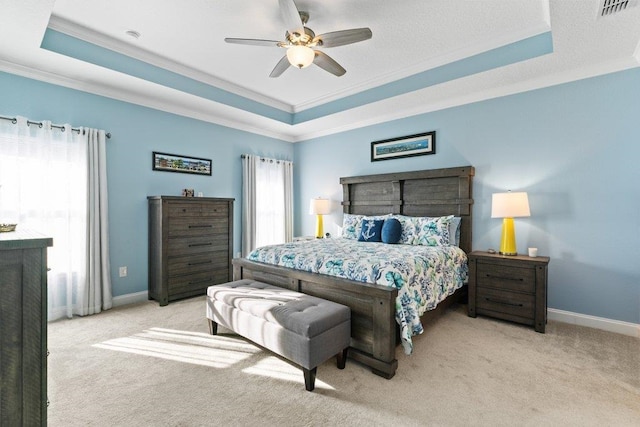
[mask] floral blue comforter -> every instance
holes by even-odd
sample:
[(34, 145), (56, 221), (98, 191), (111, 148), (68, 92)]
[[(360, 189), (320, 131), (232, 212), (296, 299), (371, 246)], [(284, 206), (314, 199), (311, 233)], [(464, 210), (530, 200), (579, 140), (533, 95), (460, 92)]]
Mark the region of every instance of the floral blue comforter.
[(413, 352), (412, 336), (423, 332), (420, 316), (431, 309), (467, 282), (468, 270), (466, 253), (456, 246), (428, 246), (359, 242), (355, 240), (340, 238), (331, 238), (267, 246), (256, 249), (247, 256), (249, 260), (338, 277), (362, 282), (373, 283), (398, 288), (398, 295), (396, 301), (396, 320), (400, 327), (401, 341), (406, 355)]

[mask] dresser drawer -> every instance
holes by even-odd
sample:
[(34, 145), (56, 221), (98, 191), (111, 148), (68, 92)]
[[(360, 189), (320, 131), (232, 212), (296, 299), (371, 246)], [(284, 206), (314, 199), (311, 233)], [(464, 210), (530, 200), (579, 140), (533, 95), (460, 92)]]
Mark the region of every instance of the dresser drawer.
[(209, 235), (211, 236), (206, 236), (168, 239), (168, 256), (171, 257), (188, 255), (207, 252), (211, 252), (224, 250), (228, 250), (228, 245), (229, 241), (227, 236)]
[(175, 217), (199, 217), (204, 216), (223, 217), (228, 217), (229, 212), (227, 203), (214, 204), (203, 202), (202, 203), (196, 202), (173, 202), (168, 204), (168, 213), (170, 218)]
[(478, 287), (476, 297), (476, 310), (478, 314), (489, 314), (495, 317), (500, 317), (499, 314), (501, 313), (533, 320), (535, 308), (535, 296), (516, 292), (512, 292), (488, 288), (482, 288)]
[(206, 272), (215, 269), (229, 269), (229, 254), (227, 250), (221, 250), (191, 255), (169, 258), (167, 264), (167, 274), (170, 276), (174, 276), (190, 274), (198, 272)]
[(169, 277), (168, 284), (169, 297), (173, 297), (173, 296), (201, 291), (203, 295), (206, 293), (206, 288), (213, 285), (227, 282), (230, 280), (228, 267), (205, 272), (179, 276), (175, 277)]
[(476, 277), (478, 287), (488, 287), (520, 292), (524, 292), (533, 294), (535, 291), (535, 270), (532, 268), (495, 264), (486, 264), (478, 261)]
[(227, 234), (229, 225), (225, 219), (209, 216), (204, 216), (200, 217), (173, 217), (169, 218), (168, 231), (168, 238), (183, 237), (189, 237), (216, 234)]

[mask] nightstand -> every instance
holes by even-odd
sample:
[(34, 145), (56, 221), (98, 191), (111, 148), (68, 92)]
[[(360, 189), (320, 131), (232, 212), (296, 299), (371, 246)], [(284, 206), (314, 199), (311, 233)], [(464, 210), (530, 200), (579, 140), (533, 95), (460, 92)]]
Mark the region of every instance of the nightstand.
[(530, 257), (524, 255), (506, 256), (486, 252), (474, 251), (469, 254), (468, 315), (474, 317), (479, 314), (533, 326), (537, 332), (544, 333), (547, 319), (547, 271), (550, 258), (542, 256)]

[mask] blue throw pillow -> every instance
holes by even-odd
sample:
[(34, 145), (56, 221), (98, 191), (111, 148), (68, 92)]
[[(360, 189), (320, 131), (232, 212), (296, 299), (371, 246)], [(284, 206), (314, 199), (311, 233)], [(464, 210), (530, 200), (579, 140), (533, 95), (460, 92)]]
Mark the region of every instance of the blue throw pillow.
[(377, 219), (363, 218), (362, 222), (362, 226), (360, 234), (358, 241), (377, 242), (381, 242), (381, 231), (384, 223), (384, 219)]
[(398, 243), (401, 237), (402, 233), (402, 225), (398, 219), (393, 218), (389, 218), (384, 220), (381, 232), (381, 241), (384, 243), (394, 244)]

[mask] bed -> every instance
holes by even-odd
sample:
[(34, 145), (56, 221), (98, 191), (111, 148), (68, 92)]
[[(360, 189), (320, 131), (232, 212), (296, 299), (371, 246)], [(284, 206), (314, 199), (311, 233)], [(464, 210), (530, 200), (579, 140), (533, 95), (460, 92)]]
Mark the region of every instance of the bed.
[[(233, 259), (234, 281), (243, 278), (253, 279), (305, 293), (349, 306), (352, 312), (352, 327), (349, 357), (371, 367), (373, 372), (386, 378), (392, 378), (397, 370), (396, 347), (401, 341), (401, 333), (405, 333), (396, 320), (398, 292), (397, 288), (324, 274), (319, 270), (306, 271), (285, 266), (273, 265), (244, 258)], [(343, 213), (351, 215), (384, 216), (391, 214), (408, 217), (442, 217), (451, 215), (460, 218), (458, 247), (467, 254), (471, 249), (472, 205), (472, 183), (474, 168), (470, 166), (343, 178), (339, 179), (343, 187)], [(420, 323), (424, 324), (462, 296), (467, 289), (464, 285), (453, 292), (446, 292), (446, 298), (421, 316)], [(316, 245), (338, 244), (339, 239), (328, 239), (324, 241), (312, 241)]]

